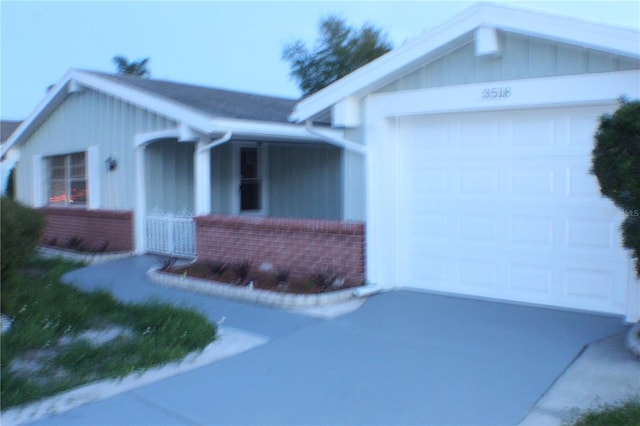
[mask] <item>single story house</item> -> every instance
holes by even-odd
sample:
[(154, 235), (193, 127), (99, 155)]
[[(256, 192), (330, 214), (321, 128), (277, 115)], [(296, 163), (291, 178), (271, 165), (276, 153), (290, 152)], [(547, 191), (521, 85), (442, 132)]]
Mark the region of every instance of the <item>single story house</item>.
[(640, 319), (640, 284), (634, 274), (629, 253), (621, 247), (619, 228), (622, 216), (610, 202), (600, 196), (596, 179), (589, 173), (594, 134), (600, 114), (615, 111), (619, 97), (640, 98), (640, 32), (501, 6), (481, 4), (392, 51), (311, 96), (297, 101), (147, 79), (75, 70), (67, 73), (9, 139), (7, 146), (20, 150), (16, 176), (18, 199), (47, 213), (47, 239), (74, 237), (114, 249), (189, 255), (204, 259), (252, 260), (264, 267), (287, 268), (299, 274), (332, 266), (350, 280), (365, 280), (384, 289), (403, 287), (624, 315), (630, 322)]

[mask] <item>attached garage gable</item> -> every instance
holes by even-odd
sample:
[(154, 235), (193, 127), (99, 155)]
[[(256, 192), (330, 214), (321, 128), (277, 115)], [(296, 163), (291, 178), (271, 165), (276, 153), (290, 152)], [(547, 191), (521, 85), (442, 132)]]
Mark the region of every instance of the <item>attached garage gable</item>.
[(640, 98), (640, 32), (493, 5), (480, 5), (376, 60), (297, 104), (295, 118), (309, 121), (333, 112), (333, 126), (345, 128), (345, 136), (357, 134), (366, 146), (367, 182), (367, 279), (385, 288), (402, 287), (625, 315), (630, 322), (640, 320), (640, 282), (635, 278), (629, 253), (622, 248), (619, 227), (623, 216), (610, 201), (600, 196), (596, 178), (590, 174), (591, 152), (600, 115), (615, 111), (620, 97)]

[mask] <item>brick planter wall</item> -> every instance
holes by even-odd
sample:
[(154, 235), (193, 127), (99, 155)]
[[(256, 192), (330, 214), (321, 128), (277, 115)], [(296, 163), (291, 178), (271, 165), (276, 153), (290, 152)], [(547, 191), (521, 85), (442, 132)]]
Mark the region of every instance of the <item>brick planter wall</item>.
[(289, 268), (292, 276), (304, 277), (314, 272), (325, 272), (328, 266), (352, 283), (359, 284), (365, 279), (365, 245), (364, 224), (334, 221), (316, 220), (209, 215), (195, 218), (196, 226), (197, 254), (199, 260), (221, 260), (229, 262), (251, 261), (253, 268), (258, 268), (264, 263), (273, 265), (274, 272), (281, 268)]
[(43, 244), (48, 245), (54, 238), (57, 242), (57, 247), (68, 248), (67, 242), (72, 238), (79, 238), (81, 242), (80, 249), (92, 251), (107, 242), (106, 251), (133, 251), (133, 215), (131, 211), (96, 210), (87, 210), (76, 208), (57, 208), (49, 207), (41, 209), (46, 219), (46, 225), (42, 240)]

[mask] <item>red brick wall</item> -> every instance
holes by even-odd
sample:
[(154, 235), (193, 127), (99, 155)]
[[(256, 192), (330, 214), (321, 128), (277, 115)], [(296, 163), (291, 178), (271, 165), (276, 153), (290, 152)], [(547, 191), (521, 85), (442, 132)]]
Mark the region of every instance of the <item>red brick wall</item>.
[(46, 225), (42, 240), (43, 244), (48, 245), (55, 239), (57, 247), (68, 248), (68, 239), (75, 238), (80, 239), (81, 249), (92, 251), (106, 243), (106, 251), (133, 251), (133, 215), (131, 211), (96, 210), (86, 210), (78, 208), (49, 207), (41, 209), (46, 218)]
[(251, 261), (253, 268), (259, 268), (262, 263), (272, 263), (275, 272), (279, 268), (288, 268), (293, 276), (302, 277), (314, 272), (325, 272), (328, 266), (354, 284), (359, 284), (364, 280), (365, 268), (365, 245), (364, 224), (319, 220), (245, 217), (210, 215), (195, 217), (196, 225), (197, 255), (199, 260), (218, 260), (230, 262)]

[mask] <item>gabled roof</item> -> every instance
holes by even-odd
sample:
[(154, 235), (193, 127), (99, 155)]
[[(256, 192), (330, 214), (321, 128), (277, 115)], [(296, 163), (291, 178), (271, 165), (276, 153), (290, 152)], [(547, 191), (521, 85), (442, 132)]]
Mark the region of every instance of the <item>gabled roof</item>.
[(132, 87), (183, 105), (214, 117), (252, 120), (287, 123), (297, 100), (253, 94), (162, 80), (149, 79), (125, 75), (109, 74), (90, 71), (84, 71), (85, 73), (97, 76), (104, 79)]
[(470, 34), (480, 28), (488, 28), (537, 37), (559, 42), (576, 45), (636, 59), (640, 59), (640, 32), (630, 29), (621, 28), (554, 15), (492, 4), (478, 4), (449, 21), (429, 31), (410, 42), (393, 50), (301, 101), (297, 104), (291, 118), (295, 121), (309, 120), (324, 112), (337, 103), (349, 97), (362, 97), (402, 76), (430, 55), (457, 39)]
[(17, 128), (0, 148), (0, 159), (14, 146), (18, 146), (28, 139), (37, 129), (68, 96), (86, 89), (94, 90), (109, 95), (173, 120), (179, 124), (179, 131), (182, 135), (182, 129), (186, 129), (185, 134), (190, 136), (194, 134), (215, 136), (228, 135), (263, 140), (297, 142), (324, 142), (360, 152), (361, 147), (342, 139), (330, 129), (320, 129), (289, 122), (289, 118), (296, 100), (226, 90), (166, 81), (72, 69), (66, 73), (58, 83), (52, 87), (37, 107)]
[(21, 121), (7, 120), (0, 120), (0, 143), (4, 143), (12, 134), (18, 127), (21, 123)]
[(12, 146), (22, 144), (70, 94), (81, 91), (86, 88), (104, 93), (169, 118), (201, 134), (222, 133), (233, 131), (237, 134), (254, 135), (295, 140), (321, 140), (317, 135), (313, 135), (302, 126), (287, 121), (296, 102), (292, 99), (260, 95), (166, 81), (72, 69), (66, 73), (58, 83), (52, 87), (37, 107), (16, 129), (1, 149), (0, 156), (4, 155)]

